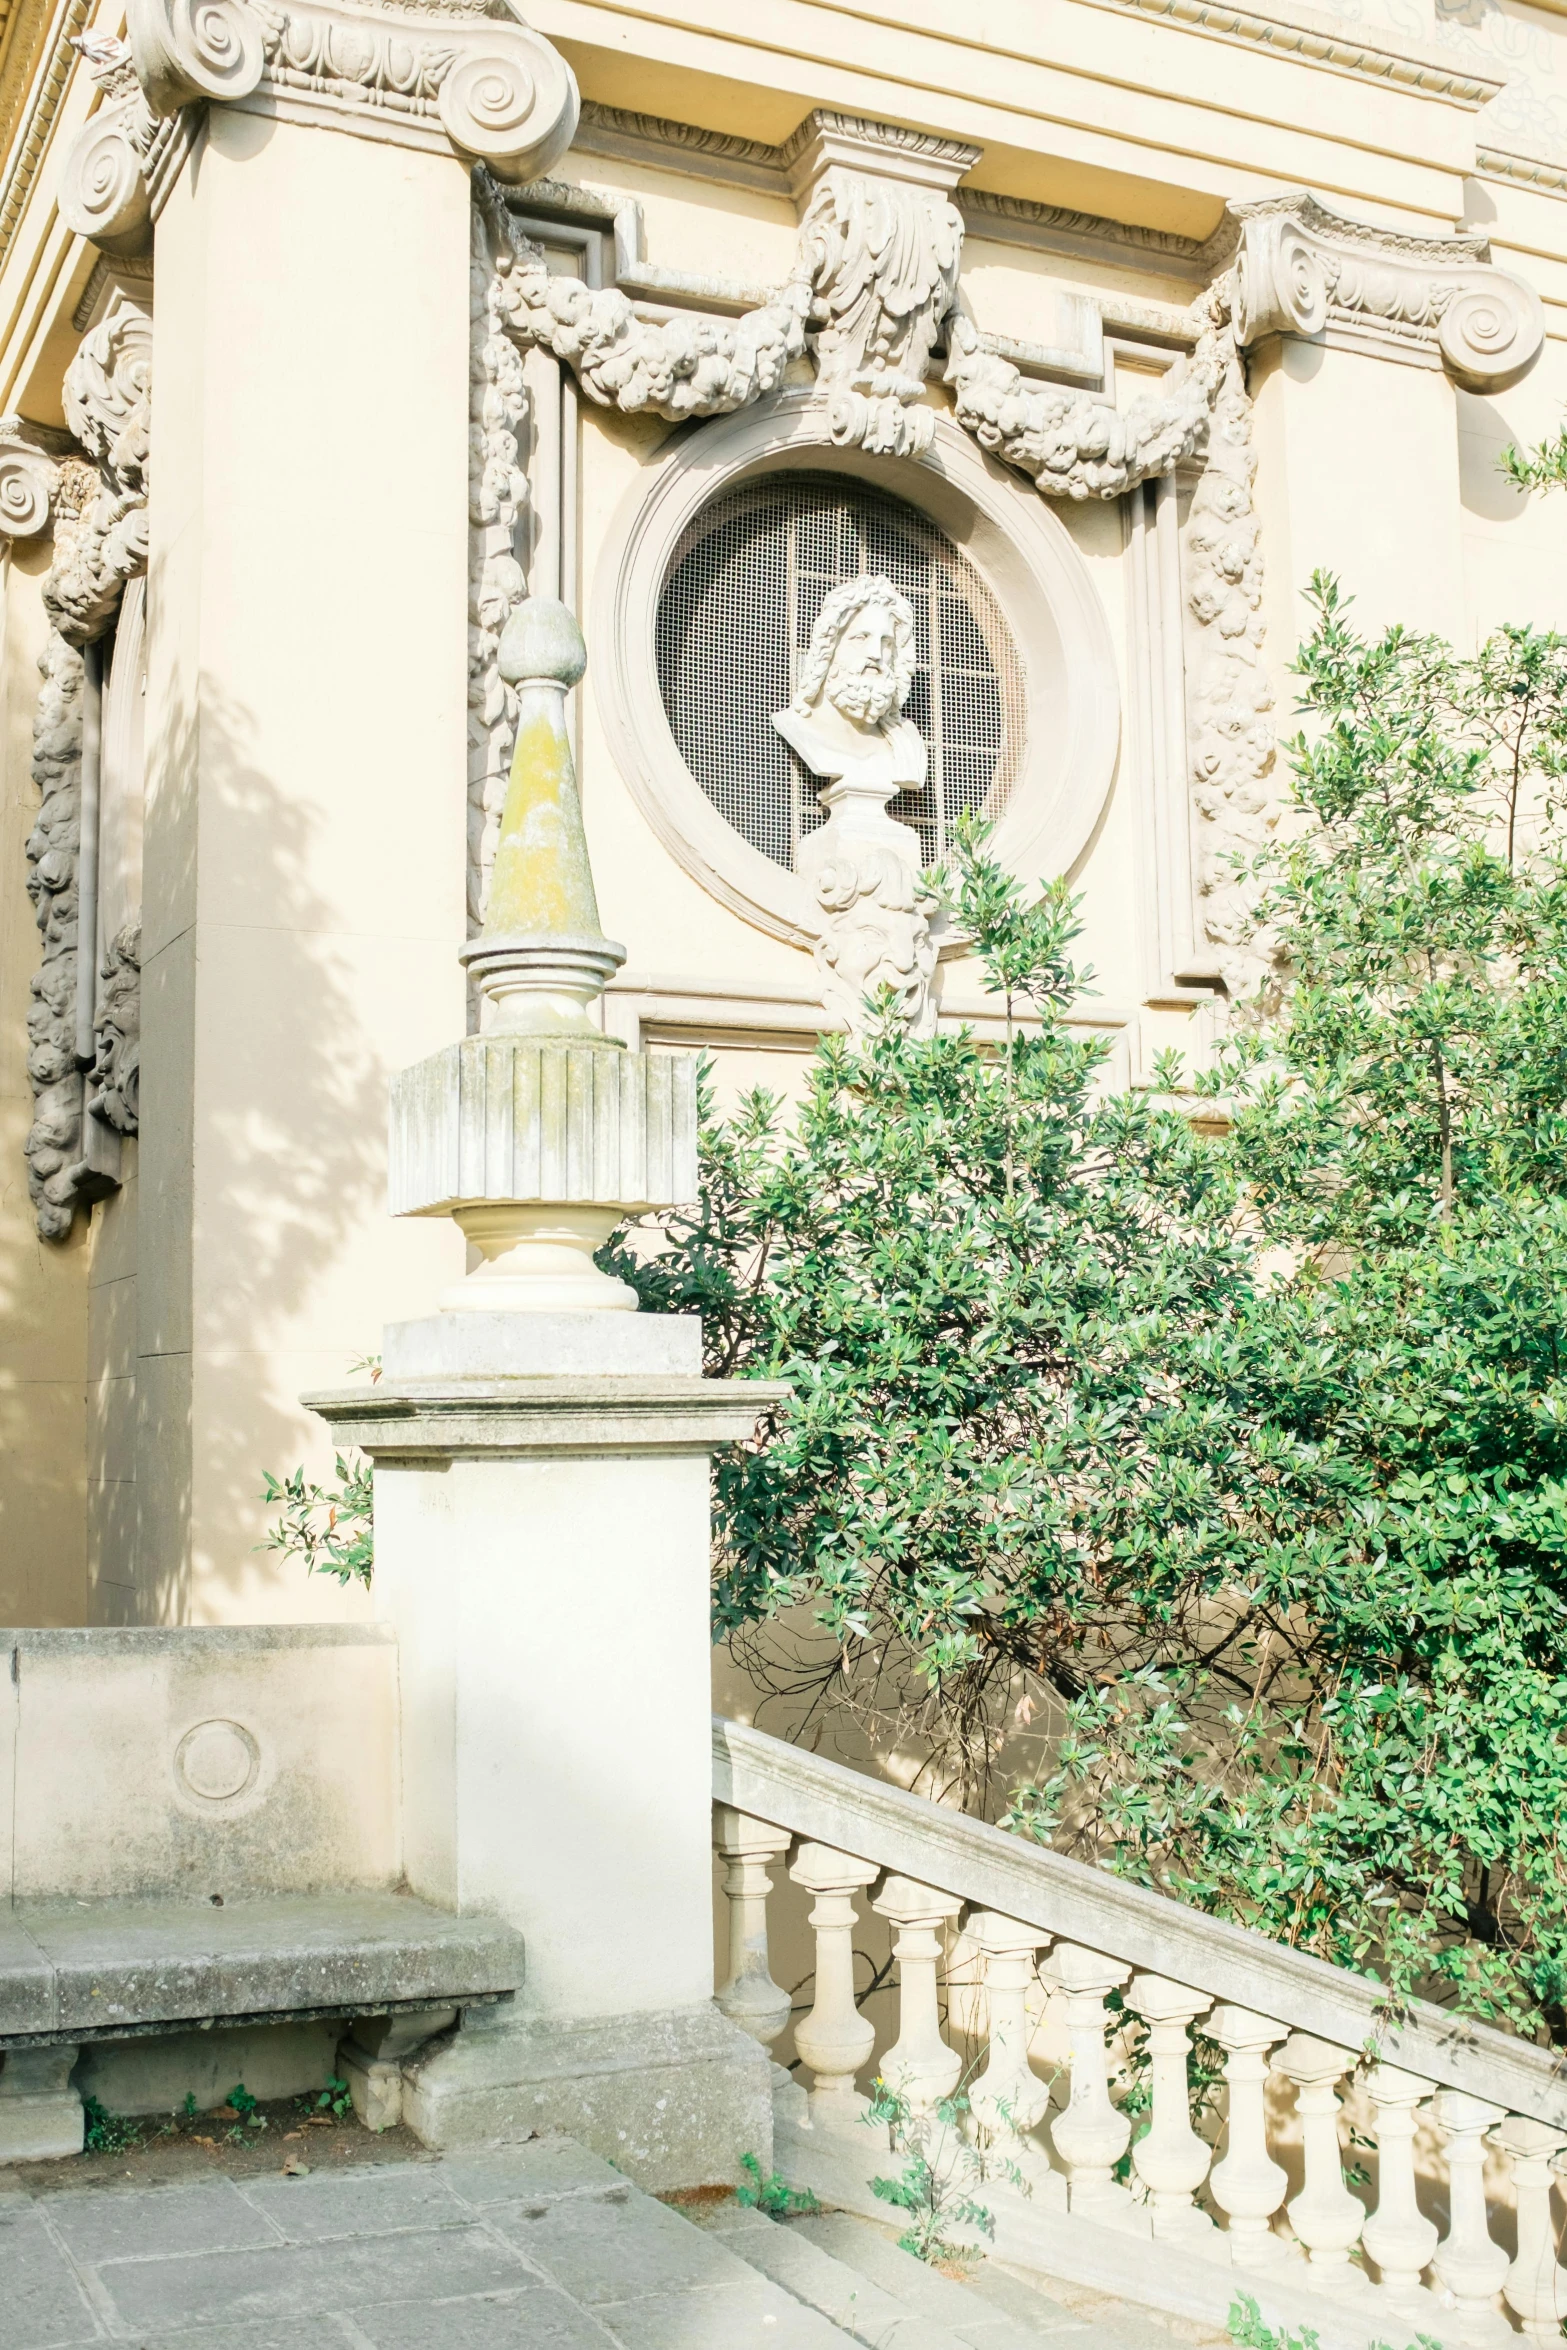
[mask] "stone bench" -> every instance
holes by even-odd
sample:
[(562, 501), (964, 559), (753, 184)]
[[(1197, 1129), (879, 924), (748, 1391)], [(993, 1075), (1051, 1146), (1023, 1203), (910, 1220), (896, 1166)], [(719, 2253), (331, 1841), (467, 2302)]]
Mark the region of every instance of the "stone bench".
[(83, 2103), (69, 2079), (84, 2045), (196, 2029), (340, 2019), (350, 2026), (337, 2062), (365, 2122), (381, 2129), (400, 2119), (402, 2061), (414, 2049), (453, 2023), (459, 2010), (510, 1998), (523, 1978), (523, 1940), (513, 1929), (490, 1919), (446, 1913), (403, 1893), (363, 1891), (214, 1901), (45, 1901), (16, 1903), (0, 1913), (0, 2162), (79, 2154), (84, 2142)]

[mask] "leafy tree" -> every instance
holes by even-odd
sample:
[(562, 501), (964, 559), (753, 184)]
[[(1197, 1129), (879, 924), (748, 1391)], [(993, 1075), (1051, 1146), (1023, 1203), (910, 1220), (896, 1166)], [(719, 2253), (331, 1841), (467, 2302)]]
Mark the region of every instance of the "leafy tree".
[(792, 1128), (766, 1094), (706, 1128), (701, 1210), (667, 1220), (665, 1254), (619, 1267), (657, 1309), (702, 1311), (712, 1372), (786, 1378), (789, 1398), (764, 1419), (759, 1444), (726, 1457), (717, 1474), (717, 1627), (739, 1635), (807, 1602), (831, 1644), (819, 1668), (795, 1669), (792, 1641), (750, 1646), (753, 1665), (815, 1686), (815, 1697), (908, 1716), (975, 1797), (985, 1782), (1001, 1712), (1021, 1672), (1074, 1695), (1098, 1680), (1094, 1634), (1123, 1647), (1134, 1618), (1160, 1620), (1211, 1562), (1215, 1482), (1233, 1446), (1222, 1408), (1172, 1374), (1250, 1285), (1250, 1248), (1233, 1228), (1234, 1184), (1185, 1118), (1140, 1094), (1099, 1094), (1107, 1048), (1072, 1034), (1066, 1016), (1086, 977), (1069, 960), (1076, 917), (1061, 885), (1030, 907), (970, 831), (960, 849), (954, 903), (1012, 1017), (1000, 1051), (964, 1032), (913, 1042), (889, 1010), (866, 1041), (826, 1038)]
[(1567, 732), (1567, 643), (1507, 629), (1471, 660), (1399, 629), (1363, 642), (1330, 582), (1318, 582), (1316, 626), (1298, 664), (1309, 733), (1292, 745), (1293, 801), (1255, 880), (1274, 976), (1191, 1085), (1166, 1061), (1151, 1092), (1110, 1093), (1103, 1048), (1073, 1033), (1075, 914), (1059, 885), (1031, 905), (968, 829), (942, 885), (1008, 1015), (999, 1047), (962, 1032), (914, 1043), (886, 1013), (865, 1040), (826, 1039), (793, 1124), (763, 1095), (708, 1126), (701, 1209), (666, 1221), (661, 1254), (618, 1262), (653, 1307), (703, 1312), (713, 1373), (783, 1378), (788, 1395), (717, 1475), (716, 1623), (753, 1663), (818, 1706), (857, 1705), (884, 1730), (917, 1728), (968, 1804), (993, 1804), (1006, 1729), (1037, 1706), (1055, 1734), (1051, 1772), (1011, 1791), (1008, 1824), (1386, 1980), (1564, 2039), (1566, 1753), (1567, 1397), (1559, 1361), (1567, 1296), (1567, 870), (1557, 804)]

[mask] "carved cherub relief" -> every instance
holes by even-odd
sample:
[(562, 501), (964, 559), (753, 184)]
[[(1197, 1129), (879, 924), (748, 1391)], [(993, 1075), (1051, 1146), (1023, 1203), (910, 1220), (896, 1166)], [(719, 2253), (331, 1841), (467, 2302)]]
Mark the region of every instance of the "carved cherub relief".
[(826, 1002), (854, 1027), (862, 1021), (866, 997), (890, 985), (914, 1034), (929, 1034), (936, 1024), (931, 982), (937, 957), (928, 918), (936, 902), (922, 881), (919, 835), (887, 813), (894, 794), (924, 785), (928, 751), (919, 729), (902, 715), (915, 674), (914, 615), (906, 598), (884, 577), (869, 574), (844, 583), (827, 596), (816, 621), (796, 691), (787, 709), (772, 713), (772, 723), (813, 774), (827, 779), (819, 796), (829, 821), (800, 841), (796, 867), (819, 907), (822, 923), (815, 950)]

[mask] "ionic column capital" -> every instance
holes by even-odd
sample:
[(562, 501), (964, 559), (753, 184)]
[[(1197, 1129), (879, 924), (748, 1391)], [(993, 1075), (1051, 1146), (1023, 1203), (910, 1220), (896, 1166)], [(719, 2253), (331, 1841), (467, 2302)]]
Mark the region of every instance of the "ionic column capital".
[(1533, 288), (1489, 262), (1486, 240), (1471, 233), (1434, 237), (1407, 234), (1340, 217), (1307, 194), (1232, 207), (1238, 239), (1234, 268), (1234, 326), (1242, 349), (1281, 333), (1444, 368), (1463, 388), (1483, 393), (1503, 389), (1529, 370), (1543, 345), (1545, 315)]
[(471, 0), (427, 0), (424, 6), (400, 6), (393, 0), (314, 0), (302, 7), (271, 0), (127, 0), (127, 44), (96, 37), (81, 47), (106, 100), (79, 133), (67, 159), (61, 209), (70, 226), (110, 253), (143, 250), (151, 232), (166, 136), (158, 127), (189, 107), (216, 104), (257, 107), (271, 115), (484, 162), (501, 180), (524, 182), (544, 175), (571, 144), (581, 107), (575, 77), (559, 51), (514, 11), (494, 11)]

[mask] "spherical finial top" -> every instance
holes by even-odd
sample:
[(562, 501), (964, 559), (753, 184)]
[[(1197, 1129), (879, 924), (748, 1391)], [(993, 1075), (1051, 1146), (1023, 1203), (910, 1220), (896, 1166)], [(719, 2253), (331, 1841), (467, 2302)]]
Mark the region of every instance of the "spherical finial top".
[(513, 685), (536, 681), (559, 684), (564, 690), (575, 686), (586, 671), (586, 646), (576, 618), (563, 603), (548, 597), (528, 597), (518, 607), (504, 628), (498, 652), (498, 664), (502, 678)]

